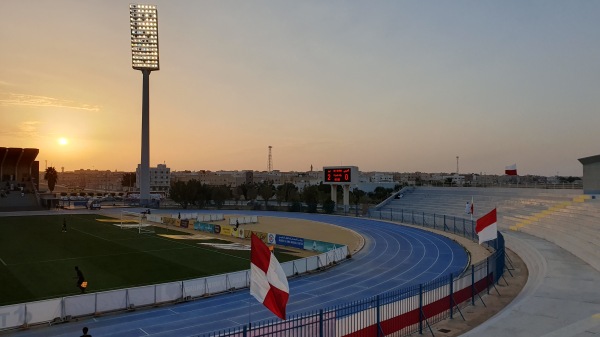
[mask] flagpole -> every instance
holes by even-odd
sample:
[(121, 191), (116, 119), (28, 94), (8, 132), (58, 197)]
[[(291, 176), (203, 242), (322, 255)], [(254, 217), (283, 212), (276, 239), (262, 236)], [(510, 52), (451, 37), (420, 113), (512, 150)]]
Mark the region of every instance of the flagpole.
[(470, 208), (471, 221), (473, 220), (474, 206), (474, 199), (472, 195), (471, 206), (470, 204), (471, 210)]
[(252, 299), (252, 295), (250, 295), (249, 305), (248, 308), (249, 308), (248, 315), (249, 319), (248, 317), (248, 330), (252, 329), (251, 328), (251, 311)]
[[(250, 290), (249, 292), (250, 298), (248, 302), (248, 330), (252, 329), (251, 328), (251, 308), (253, 300), (252, 287), (252, 266), (249, 274), (249, 286)], [(252, 249), (252, 244), (252, 240), (251, 243), (251, 249)], [(251, 255), (251, 260), (252, 259), (252, 255)], [(252, 250), (251, 253), (252, 254)], [(252, 265), (252, 261), (251, 264)]]

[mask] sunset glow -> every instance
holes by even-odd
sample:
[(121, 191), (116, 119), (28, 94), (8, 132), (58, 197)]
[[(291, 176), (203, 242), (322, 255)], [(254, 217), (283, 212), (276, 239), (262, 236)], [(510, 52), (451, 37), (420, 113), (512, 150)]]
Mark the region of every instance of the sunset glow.
[[(272, 149), (273, 170), (303, 172), (328, 166), (358, 166), (361, 171), (406, 172), (455, 172), (460, 156), (460, 173), (503, 174), (505, 166), (518, 162), (520, 174), (582, 176), (583, 168), (577, 159), (598, 154), (600, 66), (599, 61), (600, 1), (582, 1), (574, 4), (552, 0), (541, 2), (358, 1), (344, 2), (310, 1), (182, 1), (154, 0), (161, 22), (150, 21), (141, 27), (157, 27), (161, 42), (159, 72), (152, 72), (150, 91), (150, 167), (164, 163), (173, 170), (267, 170), (269, 145)], [(129, 3), (118, 1), (66, 1), (2, 0), (0, 29), (3, 33), (0, 74), (0, 146), (39, 148), (38, 160), (71, 170), (89, 168), (134, 171), (141, 160), (142, 78), (139, 61), (158, 61), (146, 55), (132, 57), (132, 52), (155, 53), (158, 38), (132, 39)]]

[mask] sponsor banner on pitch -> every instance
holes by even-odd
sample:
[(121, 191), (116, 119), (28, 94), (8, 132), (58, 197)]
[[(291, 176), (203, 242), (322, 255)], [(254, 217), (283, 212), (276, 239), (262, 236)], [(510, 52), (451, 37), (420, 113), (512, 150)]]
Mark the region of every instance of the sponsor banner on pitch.
[(228, 225), (221, 225), (221, 229), (220, 234), (226, 236), (232, 236), (232, 233), (233, 227)]
[[(268, 244), (268, 233), (260, 232), (256, 231), (252, 231), (253, 235), (254, 234), (266, 244)], [(250, 232), (251, 231), (246, 231), (246, 233)]]
[(280, 234), (276, 235), (275, 242), (277, 245), (286, 246), (302, 249), (304, 249), (304, 243), (305, 239), (297, 237), (290, 236), (284, 235), (278, 235)]
[[(209, 233), (213, 233), (245, 239), (250, 239), (252, 233), (253, 234), (257, 235), (265, 244), (291, 247), (295, 248), (324, 253), (335, 249), (342, 245), (326, 242), (273, 233), (269, 233), (247, 230), (240, 227), (236, 230), (234, 226), (209, 224), (197, 221), (193, 225), (194, 229)], [(185, 220), (171, 219), (178, 225)]]
[(231, 231), (231, 236), (237, 238), (244, 238), (244, 230), (241, 228), (237, 228), (234, 226), (232, 226)]
[(274, 233), (268, 233), (267, 240), (267, 244), (272, 245), (276, 243), (276, 234)]
[(336, 244), (327, 242), (324, 242), (316, 240), (304, 239), (304, 250), (315, 251), (323, 253), (326, 252), (330, 251), (337, 248)]
[(177, 225), (177, 219), (168, 217), (164, 217), (163, 219), (163, 223), (166, 225), (170, 225), (175, 226)]
[(210, 233), (214, 233), (214, 225), (197, 221), (194, 224), (194, 229), (197, 230), (204, 232)]

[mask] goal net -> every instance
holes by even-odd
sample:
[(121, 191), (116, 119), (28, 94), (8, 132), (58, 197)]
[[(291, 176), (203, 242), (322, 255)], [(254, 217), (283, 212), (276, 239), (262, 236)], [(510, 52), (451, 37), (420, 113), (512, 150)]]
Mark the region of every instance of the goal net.
[(154, 233), (155, 231), (153, 225), (149, 223), (147, 219), (146, 214), (142, 213), (127, 211), (121, 211), (121, 216), (120, 223), (116, 224), (122, 229), (127, 229), (136, 230), (140, 233)]

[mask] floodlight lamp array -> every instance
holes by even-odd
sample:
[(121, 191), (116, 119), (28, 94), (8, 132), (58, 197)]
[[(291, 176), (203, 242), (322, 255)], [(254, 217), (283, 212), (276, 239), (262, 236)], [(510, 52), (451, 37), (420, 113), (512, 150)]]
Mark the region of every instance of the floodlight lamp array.
[(159, 70), (158, 26), (157, 11), (156, 6), (150, 5), (130, 4), (130, 21), (131, 39), (132, 61), (132, 68), (139, 70)]

